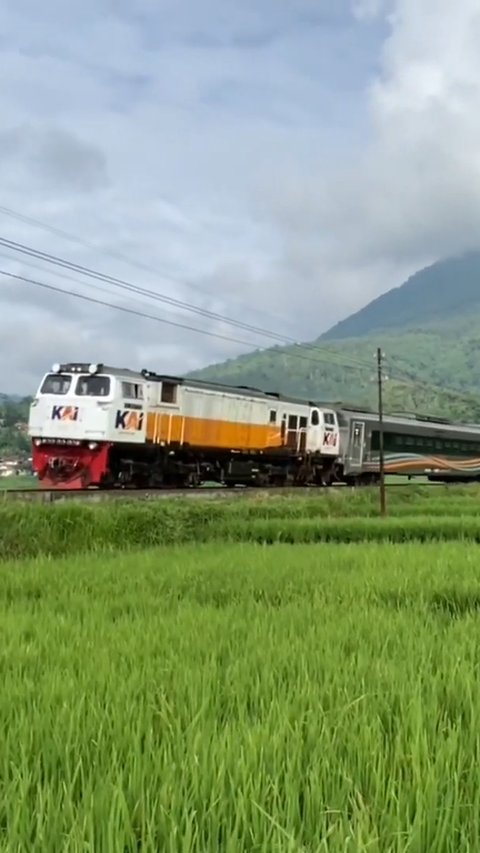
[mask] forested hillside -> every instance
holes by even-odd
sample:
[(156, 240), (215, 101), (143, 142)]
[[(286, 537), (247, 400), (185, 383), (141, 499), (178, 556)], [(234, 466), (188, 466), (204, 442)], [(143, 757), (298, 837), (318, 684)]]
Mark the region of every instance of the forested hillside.
[(322, 341), (338, 340), (368, 335), (381, 330), (421, 329), (440, 323), (455, 321), (473, 311), (480, 314), (480, 253), (470, 253), (460, 257), (438, 262), (416, 273), (402, 285), (387, 292), (371, 302), (360, 310), (334, 326), (321, 337)]
[(376, 405), (375, 368), (374, 355), (377, 346), (381, 346), (386, 355), (386, 373), (392, 375), (385, 388), (386, 406), (391, 410), (414, 411), (461, 419), (480, 420), (480, 255), (440, 263), (418, 273), (402, 286), (391, 291), (304, 347), (283, 347), (252, 353), (196, 372), (192, 375), (233, 384), (244, 384), (309, 398), (347, 402), (365, 405)]

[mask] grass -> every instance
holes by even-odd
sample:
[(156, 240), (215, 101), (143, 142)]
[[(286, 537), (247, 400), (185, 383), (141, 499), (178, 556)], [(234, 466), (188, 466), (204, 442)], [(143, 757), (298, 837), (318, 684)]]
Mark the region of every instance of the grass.
[(54, 556), (84, 552), (141, 550), (146, 547), (214, 541), (220, 542), (295, 543), (319, 542), (464, 540), (480, 541), (479, 488), (395, 490), (389, 495), (389, 518), (378, 518), (378, 495), (369, 491), (350, 493), (332, 491), (309, 497), (271, 497), (267, 495), (230, 501), (226, 500), (179, 499), (147, 502), (127, 501), (91, 505), (69, 501), (63, 504), (35, 504), (7, 501), (0, 504), (0, 559)]
[(38, 481), (36, 477), (27, 475), (17, 475), (19, 476), (4, 477), (0, 477), (0, 490), (27, 489), (36, 488), (38, 484)]
[(480, 539), (479, 488), (425, 489), (414, 487), (388, 493), (389, 518), (379, 519), (376, 492), (329, 492), (303, 498), (261, 496), (249, 499), (37, 505), (4, 501), (0, 506), (0, 621), (2, 690), (0, 720), (4, 736), (0, 750), (0, 850), (162, 852), (187, 853), (222, 851), (333, 853), (346, 851), (459, 853), (477, 850), (480, 825), (478, 709), (480, 701), (477, 655), (480, 601), (478, 547)]
[(300, 851), (334, 853), (342, 851), (462, 853), (479, 849), (480, 816), (478, 708), (480, 704), (478, 547), (466, 543), (415, 545), (232, 546), (218, 543), (164, 549), (134, 554), (0, 565), (1, 698), (0, 801), (0, 849), (39, 851), (163, 851), (184, 853)]

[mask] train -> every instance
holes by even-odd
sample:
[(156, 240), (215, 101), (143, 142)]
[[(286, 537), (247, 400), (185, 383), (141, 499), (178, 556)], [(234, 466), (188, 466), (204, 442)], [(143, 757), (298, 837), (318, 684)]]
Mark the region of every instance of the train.
[(161, 374), (145, 369), (139, 371), (91, 363), (56, 363), (42, 378), (30, 407), (28, 429), (32, 444), (32, 465), (41, 487), (52, 489), (191, 488), (210, 483), (231, 487), (366, 485), (378, 482), (380, 471), (380, 443), (383, 435), (384, 469), (387, 474), (427, 477), (431, 481), (465, 482), (480, 479), (480, 425), (455, 423), (416, 415), (384, 415), (380, 424), (378, 414), (371, 410), (312, 400), (306, 400), (242, 385), (235, 386), (189, 378)]

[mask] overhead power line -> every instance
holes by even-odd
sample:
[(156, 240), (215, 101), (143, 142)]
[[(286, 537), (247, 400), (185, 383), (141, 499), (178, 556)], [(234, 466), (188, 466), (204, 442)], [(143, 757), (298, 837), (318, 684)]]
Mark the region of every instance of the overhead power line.
[[(117, 310), (127, 314), (150, 320), (199, 334), (247, 346), (253, 346), (253, 342), (233, 338), (229, 335), (223, 335), (219, 333), (177, 322), (141, 311), (104, 300), (73, 291), (68, 291), (54, 285), (14, 273), (4, 269), (0, 269), (0, 275), (52, 292), (84, 301), (90, 303)], [(295, 352), (289, 352), (287, 356), (304, 360), (316, 364), (321, 363), (320, 359), (313, 359)], [(346, 365), (347, 368), (364, 370), (362, 366)]]
[[(283, 345), (291, 345), (308, 351), (325, 353), (332, 364), (358, 369), (361, 365), (366, 371), (371, 369), (371, 363), (344, 353), (337, 353), (326, 347), (312, 343), (299, 343), (295, 338), (261, 327), (256, 326), (200, 307), (189, 302), (171, 297), (166, 294), (136, 285), (126, 280), (98, 271), (56, 255), (38, 249), (0, 236), (0, 244), (13, 251), (81, 274), (87, 277), (110, 284), (115, 287), (168, 305), (215, 321), (277, 341)], [(4, 212), (26, 221), (31, 222), (94, 249), (95, 245), (39, 221), (18, 213), (9, 208), (0, 206), (0, 212)], [(140, 268), (152, 269), (139, 263)], [(177, 283), (185, 283), (172, 278)]]
[[(66, 282), (71, 282), (84, 288), (88, 288), (98, 292), (110, 294), (112, 290), (95, 283), (88, 281), (82, 281), (77, 277), (70, 275), (62, 269), (53, 269), (48, 271), (49, 276), (55, 276)], [(34, 270), (43, 274), (46, 271), (44, 267), (22, 257), (21, 264), (21, 268), (25, 267)], [(0, 259), (10, 262), (14, 259), (18, 267), (21, 263), (5, 252), (0, 252)]]
[[(174, 321), (131, 308), (113, 303), (73, 291), (68, 291), (48, 283), (17, 274), (12, 273), (8, 270), (0, 269), (0, 275), (61, 295), (78, 299), (88, 303), (110, 308), (126, 314), (153, 321), (198, 334), (247, 346), (254, 346), (252, 342), (247, 341)], [(442, 389), (437, 386), (425, 385), (430, 390), (439, 391), (462, 400), (471, 404), (476, 399), (469, 395), (465, 395), (453, 389)], [(310, 357), (297, 352), (289, 352), (285, 357), (298, 359), (311, 363), (318, 364), (325, 363), (326, 359)], [(357, 365), (344, 365), (348, 369), (364, 370), (363, 364)], [(418, 385), (416, 380), (402, 380), (403, 384)], [(277, 350), (271, 350), (272, 354), (283, 355)], [(368, 366), (371, 371), (371, 365)]]
[(68, 260), (59, 256), (53, 255), (23, 244), (0, 237), (0, 246), (16, 252), (22, 255), (46, 262), (52, 265), (76, 272), (95, 280), (108, 283), (114, 287), (139, 296), (143, 296), (212, 320), (223, 323), (278, 342), (283, 345), (288, 344), (310, 351), (328, 355), (330, 361), (338, 366), (371, 369), (371, 364), (347, 355), (336, 353), (329, 349), (316, 344), (305, 343), (299, 344), (294, 338), (260, 327), (200, 308), (192, 304), (134, 284), (123, 279), (103, 273)]
[(431, 393), (433, 392), (466, 403), (480, 405), (480, 396), (474, 392), (466, 392), (455, 389), (448, 386), (440, 385), (415, 378), (410, 374), (402, 374), (394, 371), (389, 373), (389, 378), (394, 379), (400, 384), (412, 387), (417, 390), (422, 389)]
[[(335, 367), (371, 372), (373, 363), (342, 353), (335, 352), (318, 344), (308, 343), (299, 344), (294, 338), (213, 312), (190, 303), (134, 284), (130, 282), (23, 244), (0, 236), (0, 245), (25, 257), (29, 257), (55, 266), (62, 270), (68, 270), (138, 296), (155, 300), (184, 311), (238, 328), (282, 344), (315, 353), (320, 353), (321, 358), (312, 358), (290, 350), (283, 355), (318, 364), (327, 363)], [(70, 291), (0, 269), (0, 274), (45, 289), (148, 319), (200, 334), (249, 347), (256, 345), (252, 342), (167, 319), (74, 292)], [(420, 380), (405, 372), (389, 370), (390, 377), (400, 383), (446, 395), (469, 403), (478, 402), (475, 395)], [(0, 206), (0, 212), (39, 226), (86, 246), (127, 260), (119, 254), (104, 251), (80, 238), (4, 207)], [(62, 272), (65, 277), (83, 286), (88, 286), (86, 282), (82, 282)], [(146, 265), (129, 260), (132, 265), (154, 271)], [(171, 277), (172, 281), (190, 286)], [(272, 347), (271, 353), (281, 354)], [(97, 288), (105, 292), (106, 288)], [(262, 344), (261, 349), (267, 349)]]
[[(0, 213), (6, 216), (34, 227), (39, 228), (88, 249), (123, 262), (135, 268), (143, 270), (176, 284), (180, 285), (210, 298), (215, 296), (207, 289), (202, 287), (197, 283), (185, 278), (181, 278), (159, 270), (152, 265), (131, 257), (121, 252), (106, 248), (88, 240), (33, 217), (23, 214), (8, 207), (0, 205)], [(285, 319), (247, 303), (235, 295), (229, 294), (227, 301), (234, 302), (255, 313), (275, 320), (284, 324)]]

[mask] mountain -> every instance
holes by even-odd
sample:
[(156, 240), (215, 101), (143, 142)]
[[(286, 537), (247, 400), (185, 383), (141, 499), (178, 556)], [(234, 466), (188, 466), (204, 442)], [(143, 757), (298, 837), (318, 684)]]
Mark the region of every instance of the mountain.
[(385, 371), (392, 376), (385, 386), (385, 407), (391, 411), (414, 411), (459, 419), (480, 420), (480, 252), (470, 254), (436, 263), (416, 273), (402, 285), (389, 291), (333, 327), (314, 341), (299, 347), (277, 347), (244, 355), (189, 374), (198, 378), (215, 380), (234, 385), (242, 384), (319, 400), (339, 401), (372, 406), (376, 406), (375, 366), (374, 355), (378, 345), (385, 352)]
[(435, 263), (411, 276), (404, 284), (385, 293), (360, 310), (334, 326), (321, 336), (322, 340), (337, 340), (368, 335), (375, 331), (421, 328), (463, 316), (473, 310), (480, 312), (480, 253), (469, 253), (463, 256)]

